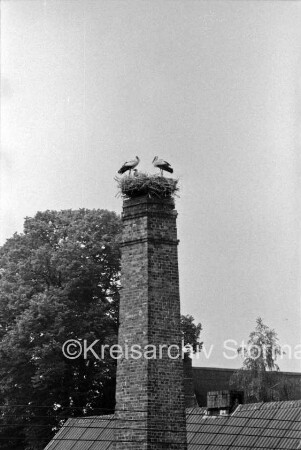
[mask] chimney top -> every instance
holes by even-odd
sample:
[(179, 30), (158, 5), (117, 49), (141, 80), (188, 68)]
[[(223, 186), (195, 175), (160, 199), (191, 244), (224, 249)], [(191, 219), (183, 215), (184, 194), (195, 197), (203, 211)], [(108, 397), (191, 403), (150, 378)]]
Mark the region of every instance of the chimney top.
[(142, 196), (147, 196), (151, 198), (163, 199), (167, 198), (171, 198), (175, 196), (177, 191), (179, 190), (178, 185), (178, 179), (169, 178), (159, 175), (152, 175), (145, 173), (141, 173), (139, 172), (137, 176), (127, 175), (120, 178), (115, 178), (116, 182), (117, 181), (119, 192), (123, 198), (136, 198)]

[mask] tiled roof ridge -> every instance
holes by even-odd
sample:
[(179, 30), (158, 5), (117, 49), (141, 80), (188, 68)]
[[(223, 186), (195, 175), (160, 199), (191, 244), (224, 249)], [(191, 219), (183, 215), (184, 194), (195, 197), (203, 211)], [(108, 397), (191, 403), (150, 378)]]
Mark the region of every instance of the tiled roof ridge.
[[(194, 366), (193, 365), (192, 369), (198, 371), (217, 371), (234, 372), (242, 370), (244, 370), (248, 371), (248, 369), (234, 368), (211, 367)], [(286, 375), (290, 375), (299, 377), (301, 376), (301, 372), (300, 371), (294, 372), (296, 371), (287, 371), (277, 370), (279, 371), (273, 370), (268, 370), (267, 373), (276, 373)]]
[(104, 414), (103, 415), (91, 416), (74, 417), (68, 418), (66, 422), (64, 423), (67, 423), (67, 421), (71, 421), (74, 422), (82, 420), (104, 420), (113, 419), (115, 415), (116, 414), (107, 414), (109, 415)]
[[(253, 411), (273, 409), (284, 409), (301, 408), (301, 400), (287, 400), (289, 401), (265, 402), (250, 403), (244, 404), (239, 404), (236, 409), (232, 412), (231, 416), (235, 416), (239, 412), (244, 411), (248, 411), (253, 410)], [(185, 409), (187, 416), (192, 415), (205, 415), (207, 408), (205, 407), (193, 407)]]
[(301, 406), (301, 400), (289, 400), (285, 401), (265, 402), (263, 402), (253, 403), (239, 404), (236, 410), (265, 409), (271, 409), (275, 408), (276, 409), (293, 408), (297, 408)]
[[(240, 411), (256, 410), (273, 409), (277, 409), (296, 408), (301, 407), (301, 400), (287, 400), (289, 401), (265, 402), (249, 403), (243, 404), (239, 404), (235, 410), (233, 411), (232, 415)], [(79, 417), (73, 417), (68, 419), (68, 421), (73, 423), (77, 421), (84, 420), (101, 420), (114, 419), (114, 414), (103, 415), (99, 415)], [(187, 415), (204, 414), (208, 408), (205, 407), (191, 407), (186, 409)]]

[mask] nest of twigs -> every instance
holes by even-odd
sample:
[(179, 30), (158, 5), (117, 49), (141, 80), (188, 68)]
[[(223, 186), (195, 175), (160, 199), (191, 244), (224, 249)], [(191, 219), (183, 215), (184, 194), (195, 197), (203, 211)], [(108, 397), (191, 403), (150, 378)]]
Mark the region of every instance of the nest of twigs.
[(167, 178), (163, 176), (157, 175), (150, 175), (146, 173), (141, 173), (139, 172), (134, 175), (128, 175), (121, 177), (115, 177), (118, 187), (118, 195), (120, 195), (124, 198), (132, 198), (140, 196), (147, 195), (153, 198), (167, 198), (177, 196), (177, 192), (179, 191), (178, 183), (178, 179)]

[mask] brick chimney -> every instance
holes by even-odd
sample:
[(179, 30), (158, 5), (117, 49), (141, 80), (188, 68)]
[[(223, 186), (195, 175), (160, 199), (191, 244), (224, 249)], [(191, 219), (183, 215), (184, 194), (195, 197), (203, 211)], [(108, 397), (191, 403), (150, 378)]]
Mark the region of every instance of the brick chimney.
[(193, 376), (192, 361), (190, 357), (187, 353), (185, 353), (184, 364), (184, 384), (185, 400), (185, 404), (186, 408), (190, 408), (198, 406), (197, 400), (196, 397), (194, 390)]
[[(180, 312), (176, 217), (173, 198), (156, 199), (143, 196), (124, 200), (122, 217), (123, 221), (121, 272), (121, 283), (119, 345), (128, 349), (129, 356), (120, 358), (117, 364), (117, 372), (115, 437), (117, 450), (187, 450), (183, 372), (183, 361), (181, 353)], [(135, 359), (131, 350), (133, 344), (142, 350), (143, 356)], [(169, 349), (170, 359), (166, 348), (172, 345), (178, 346), (180, 353), (177, 358), (177, 348)], [(163, 343), (167, 346), (161, 349), (161, 356), (159, 350)], [(145, 358), (145, 350), (154, 349), (149, 352)], [(148, 357), (156, 353), (156, 359)]]

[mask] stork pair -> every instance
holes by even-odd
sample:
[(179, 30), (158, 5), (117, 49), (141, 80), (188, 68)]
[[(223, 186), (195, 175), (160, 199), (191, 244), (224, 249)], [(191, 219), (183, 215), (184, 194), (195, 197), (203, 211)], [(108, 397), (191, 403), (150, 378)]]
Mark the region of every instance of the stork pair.
[[(161, 175), (162, 176), (163, 176), (163, 172), (164, 170), (170, 173), (173, 173), (173, 170), (171, 166), (168, 162), (158, 158), (158, 156), (156, 156), (153, 160), (152, 162), (154, 166), (155, 167), (160, 169)], [(135, 169), (134, 172), (138, 172), (135, 168), (138, 164), (139, 164), (140, 160), (138, 156), (136, 156), (136, 159), (126, 162), (123, 165), (117, 173), (122, 174), (129, 170), (129, 175), (133, 169)]]

